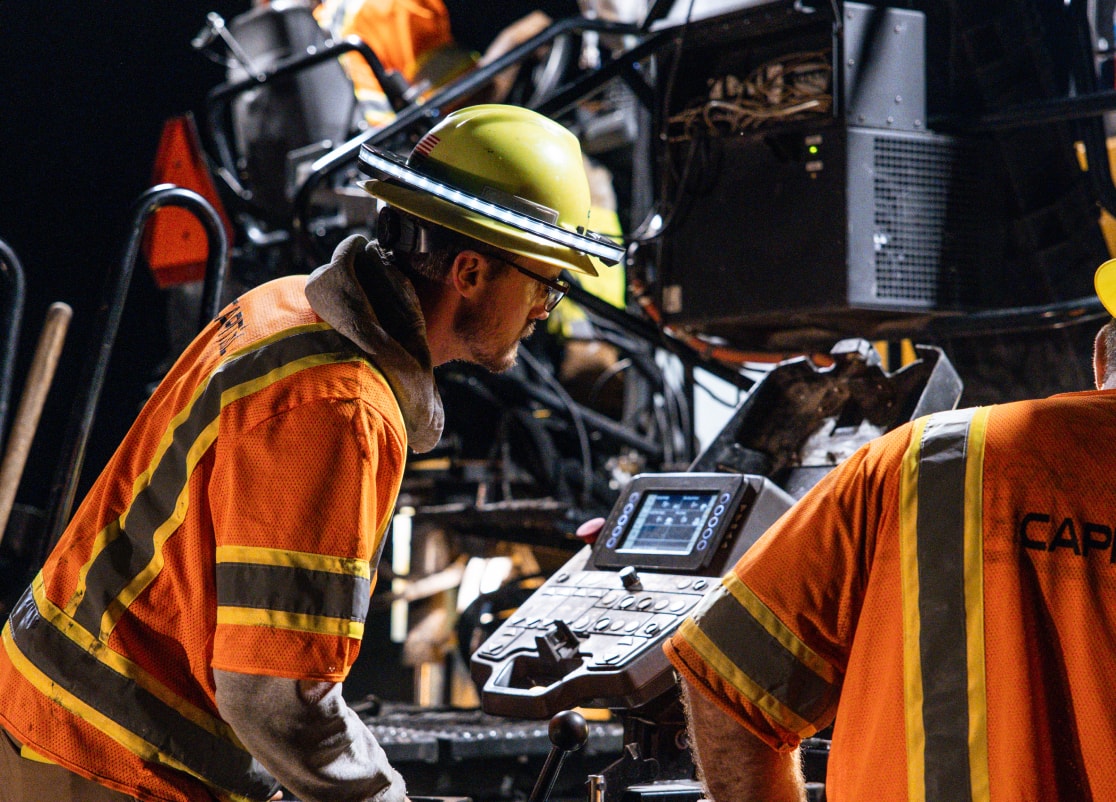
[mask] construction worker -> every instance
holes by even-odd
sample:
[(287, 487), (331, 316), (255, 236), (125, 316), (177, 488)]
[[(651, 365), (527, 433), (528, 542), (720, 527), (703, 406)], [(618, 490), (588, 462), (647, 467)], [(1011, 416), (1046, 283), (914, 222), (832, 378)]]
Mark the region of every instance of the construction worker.
[[(324, 0), (313, 9), (320, 25), (338, 40), (354, 36), (368, 44), (386, 70), (399, 73), (412, 85), (408, 96), (415, 101), (475, 68), (491, 62), (544, 31), (554, 19), (578, 15), (578, 4), (572, 0), (548, 0), (532, 3), (504, 2), (486, 4), (481, 14), (474, 4), (449, 0)], [(392, 107), (367, 62), (358, 54), (351, 53), (341, 56), (368, 124), (375, 126), (386, 125), (395, 116)], [(512, 67), (498, 75), (475, 101), (505, 102), (518, 71)]]
[[(0, 800), (267, 800), (285, 785), (299, 800), (404, 800), (405, 784), (340, 691), (359, 649), (379, 558), (409, 449), (425, 453), (440, 439), (444, 412), (431, 370), (449, 360), (467, 360), (501, 371), (515, 362), (518, 344), (563, 296), (562, 270), (593, 273), (605, 242), (588, 231), (589, 193), (577, 139), (558, 124), (522, 107), (480, 106), (458, 110), (429, 132), (391, 178), (367, 181), (364, 188), (391, 205), (388, 243), (351, 237), (313, 275), (283, 277), (246, 292), (199, 334), (162, 381), (13, 612), (3, 632), (0, 658)], [(427, 193), (430, 187), (452, 190), (455, 201)], [(460, 203), (492, 210), (499, 201), (499, 220)]]
[[(825, 794), (829, 801), (1096, 800), (1111, 798), (1116, 782), (1116, 686), (1110, 676), (1116, 657), (1116, 560), (1112, 482), (1116, 470), (1116, 352), (1116, 321), (1109, 321), (1096, 337), (1094, 359), (1097, 390), (936, 414), (901, 427), (862, 447), (789, 510), (723, 579), (665, 646), (681, 677), (696, 757), (711, 801), (805, 800), (798, 742), (834, 723)], [(1098, 270), (1095, 289), (1108, 311), (1116, 316), (1116, 260)]]

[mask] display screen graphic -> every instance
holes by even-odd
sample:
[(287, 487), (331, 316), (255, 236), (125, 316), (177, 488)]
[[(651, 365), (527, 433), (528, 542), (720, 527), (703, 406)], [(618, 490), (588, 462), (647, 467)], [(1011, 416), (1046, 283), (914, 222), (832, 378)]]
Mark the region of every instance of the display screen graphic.
[(666, 493), (648, 492), (627, 535), (617, 549), (617, 553), (660, 554), (684, 555), (691, 553), (710, 511), (717, 499), (718, 493), (700, 493), (684, 492)]

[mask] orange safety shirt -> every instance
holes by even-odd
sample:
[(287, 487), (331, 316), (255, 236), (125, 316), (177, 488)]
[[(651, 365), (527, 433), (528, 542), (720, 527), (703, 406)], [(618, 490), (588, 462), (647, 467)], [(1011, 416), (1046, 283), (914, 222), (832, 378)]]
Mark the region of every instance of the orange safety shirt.
[(817, 485), (751, 548), (665, 646), (675, 667), (739, 722), (775, 748), (787, 749), (834, 721), (826, 794), (830, 802), (1084, 800), (1109, 798), (1116, 787), (1116, 686), (1110, 675), (1116, 660), (1116, 559), (1112, 481), (1116, 470), (1116, 391), (1065, 394), (1042, 400), (942, 413), (906, 425), (864, 446)]
[[(320, 23), (334, 29), (341, 38), (355, 36), (368, 45), (386, 70), (399, 72), (407, 79), (413, 78), (425, 55), (453, 44), (449, 15), (442, 0), (347, 0), (339, 4), (324, 3), (315, 11)], [(366, 60), (358, 53), (347, 53), (342, 57), (358, 95), (382, 94), (382, 90)]]
[(359, 348), (324, 322), (309, 306), (303, 289), (307, 278), (291, 276), (257, 287), (233, 303), (195, 340), (150, 399), (4, 628), (0, 653), (0, 724), (27, 748), (82, 775), (146, 800), (267, 800), (279, 785), (249, 754), (217, 713), (211, 669), (327, 682), (344, 680), (359, 651), (378, 555), (401, 481), (408, 438), (399, 406), (382, 374)]

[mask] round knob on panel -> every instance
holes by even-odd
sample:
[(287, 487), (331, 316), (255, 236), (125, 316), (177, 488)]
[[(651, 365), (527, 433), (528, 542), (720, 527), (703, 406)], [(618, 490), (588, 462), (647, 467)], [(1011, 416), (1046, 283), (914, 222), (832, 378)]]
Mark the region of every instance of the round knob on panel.
[(624, 587), (629, 590), (638, 590), (642, 588), (642, 582), (636, 570), (633, 566), (624, 566), (618, 573)]

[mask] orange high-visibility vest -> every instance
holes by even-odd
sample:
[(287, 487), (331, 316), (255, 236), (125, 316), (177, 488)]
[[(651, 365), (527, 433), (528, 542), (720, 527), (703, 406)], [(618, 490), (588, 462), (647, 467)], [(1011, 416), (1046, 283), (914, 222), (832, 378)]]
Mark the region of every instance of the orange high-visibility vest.
[(973, 410), (940, 413), (900, 428), (865, 446), (826, 477), (764, 535), (665, 647), (675, 666), (739, 722), (775, 748), (788, 749), (833, 721), (833, 740), (826, 787), (827, 799), (926, 802), (1104, 799), (1116, 788), (1116, 686), (1109, 677), (1116, 658), (1116, 551), (1112, 477), (1116, 475), (1116, 391), (1078, 393)]
[(344, 680), (359, 650), (378, 554), (400, 485), (407, 441), (402, 414), (385, 379), (361, 351), (312, 312), (303, 290), (305, 278), (292, 275), (251, 290), (224, 310), (189, 347), (145, 407), (4, 628), (0, 656), (0, 724), (27, 748), (80, 774), (138, 798), (166, 800), (266, 800), (279, 786), (243, 747), (217, 713), (212, 669), (321, 681)]

